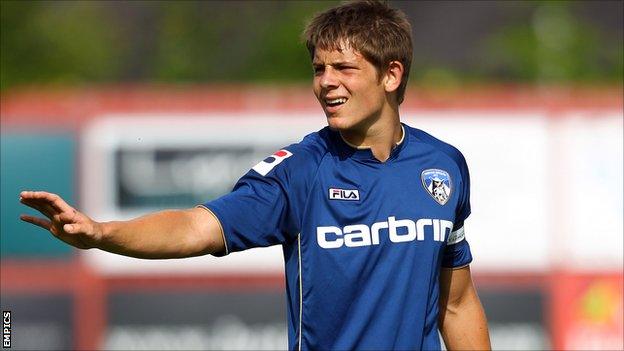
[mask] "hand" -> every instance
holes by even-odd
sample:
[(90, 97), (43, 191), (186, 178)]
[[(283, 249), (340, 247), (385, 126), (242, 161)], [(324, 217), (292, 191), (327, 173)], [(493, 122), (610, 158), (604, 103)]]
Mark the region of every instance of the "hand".
[(81, 249), (87, 249), (96, 247), (102, 236), (102, 227), (100, 223), (94, 221), (87, 216), (70, 206), (58, 195), (41, 191), (24, 191), (20, 193), (20, 202), (25, 205), (37, 210), (47, 218), (47, 219), (26, 215), (21, 215), (20, 219), (24, 221), (41, 227), (51, 232), (54, 236), (68, 244)]

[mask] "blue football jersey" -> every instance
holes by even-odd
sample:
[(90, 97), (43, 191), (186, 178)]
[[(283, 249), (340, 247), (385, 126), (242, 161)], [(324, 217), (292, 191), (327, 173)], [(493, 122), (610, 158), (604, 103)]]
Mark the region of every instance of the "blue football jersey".
[(441, 267), (453, 268), (468, 265), (472, 259), (470, 248), (464, 237), (463, 223), (470, 213), (468, 169), (461, 153), (455, 148), (420, 130), (403, 125), (403, 138), (385, 163), (375, 159), (371, 150), (354, 148), (344, 141), (339, 133), (326, 128), (307, 136), (299, 143), (288, 146), (259, 163), (238, 181), (231, 193), (203, 205), (214, 213), (222, 225), (226, 246), (226, 254), (255, 247), (282, 244), (285, 261), (289, 346), (290, 350), (347, 350), (440, 349), (438, 326), (439, 275)]

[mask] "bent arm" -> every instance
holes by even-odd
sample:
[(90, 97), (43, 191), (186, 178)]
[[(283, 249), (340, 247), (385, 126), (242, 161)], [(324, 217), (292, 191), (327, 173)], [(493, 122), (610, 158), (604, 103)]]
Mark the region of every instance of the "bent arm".
[(456, 269), (450, 269), (442, 268), (440, 276), (439, 326), (443, 339), (448, 350), (491, 350), (489, 335), (486, 317), (480, 301), (473, 284), (470, 272), (469, 266)]
[(67, 204), (62, 198), (55, 194), (37, 191), (25, 191), (20, 194), (20, 202), (38, 211), (47, 218), (42, 218), (26, 215), (19, 216), (22, 220), (39, 226), (49, 231), (57, 238), (71, 245), (82, 249), (97, 248), (114, 253), (140, 258), (179, 258), (210, 254), (219, 254), (225, 252), (225, 245), (221, 225), (217, 218), (206, 208), (197, 208), (182, 210), (169, 210), (158, 212), (127, 221), (97, 222)]

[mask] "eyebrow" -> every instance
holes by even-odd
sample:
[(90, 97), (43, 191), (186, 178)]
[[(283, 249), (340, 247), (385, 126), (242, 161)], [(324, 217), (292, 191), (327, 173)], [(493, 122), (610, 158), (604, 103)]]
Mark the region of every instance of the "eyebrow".
[[(358, 63), (354, 61), (333, 61), (335, 62), (330, 62), (326, 64), (332, 66), (351, 65), (355, 65)], [(314, 66), (322, 66), (327, 65), (317, 61), (313, 61), (312, 64)]]

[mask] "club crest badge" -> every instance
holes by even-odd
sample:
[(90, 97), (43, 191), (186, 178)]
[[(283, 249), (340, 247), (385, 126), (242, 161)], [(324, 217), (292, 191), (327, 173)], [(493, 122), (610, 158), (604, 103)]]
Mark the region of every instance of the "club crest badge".
[(427, 169), (422, 172), (421, 175), (422, 184), (429, 194), (441, 205), (445, 205), (450, 197), (452, 189), (452, 185), (451, 180), (449, 173), (443, 170), (437, 169)]

